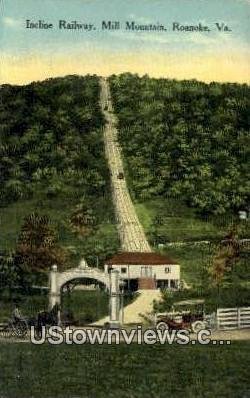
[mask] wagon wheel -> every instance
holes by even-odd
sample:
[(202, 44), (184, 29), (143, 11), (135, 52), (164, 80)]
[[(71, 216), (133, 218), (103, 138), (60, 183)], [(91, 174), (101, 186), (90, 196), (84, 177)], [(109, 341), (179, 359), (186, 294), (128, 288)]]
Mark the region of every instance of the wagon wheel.
[(194, 333), (198, 333), (201, 330), (206, 328), (205, 325), (206, 324), (202, 321), (196, 321), (191, 324), (192, 330)]
[(21, 320), (12, 325), (12, 335), (16, 336), (17, 337), (21, 337), (19, 338), (25, 337), (28, 331), (28, 326), (26, 321), (25, 320)]
[(157, 329), (162, 331), (169, 330), (169, 325), (165, 322), (162, 321), (158, 323), (156, 327)]
[(6, 324), (1, 330), (0, 335), (2, 337), (11, 337), (12, 335), (12, 328), (10, 324)]

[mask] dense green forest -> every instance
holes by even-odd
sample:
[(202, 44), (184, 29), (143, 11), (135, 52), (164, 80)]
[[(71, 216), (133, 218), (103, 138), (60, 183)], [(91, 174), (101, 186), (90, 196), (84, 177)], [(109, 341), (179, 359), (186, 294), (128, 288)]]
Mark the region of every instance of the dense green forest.
[[(195, 81), (178, 81), (140, 77), (128, 73), (110, 78), (113, 101), (118, 120), (119, 138), (123, 151), (127, 181), (139, 216), (153, 249), (162, 250), (181, 264), (182, 276), (189, 283), (196, 285), (207, 285), (212, 272), (217, 285), (234, 283), (237, 289), (246, 288), (249, 275), (248, 264), (248, 248), (244, 247), (235, 253), (230, 249), (221, 247), (219, 242), (229, 234), (237, 242), (238, 237), (248, 237), (248, 221), (239, 221), (238, 210), (248, 210), (247, 204), (249, 188), (247, 178), (249, 86), (245, 85), (212, 83), (208, 84)], [(0, 236), (0, 286), (42, 284), (47, 277), (47, 269), (56, 262), (61, 269), (74, 266), (84, 256), (90, 265), (101, 266), (105, 259), (117, 251), (119, 244), (114, 218), (110, 189), (108, 169), (104, 154), (103, 137), (104, 120), (99, 104), (100, 86), (98, 76), (68, 76), (22, 86), (2, 85), (1, 90), (0, 117), (0, 173), (1, 177)], [(213, 245), (196, 246), (189, 242), (208, 239)], [(188, 246), (164, 246), (165, 242), (184, 241)]]
[[(109, 80), (115, 112), (118, 118), (119, 141), (122, 148), (128, 185), (138, 214), (152, 247), (172, 257), (181, 264), (182, 277), (193, 289), (189, 290), (189, 295), (213, 298), (213, 305), (246, 305), (249, 301), (249, 246), (240, 244), (239, 237), (249, 238), (249, 220), (240, 220), (238, 212), (242, 210), (249, 214), (249, 185), (247, 160), (249, 156), (249, 119), (250, 89), (246, 84), (224, 84), (216, 83), (206, 84), (195, 80), (183, 81), (150, 78), (126, 73), (118, 76), (111, 76)], [(222, 246), (223, 239), (231, 239), (229, 246)], [(171, 301), (167, 292), (166, 304)]]
[(90, 195), (97, 192), (102, 195), (105, 185), (105, 174), (107, 170), (102, 153), (102, 137), (98, 130), (103, 124), (102, 115), (98, 106), (99, 87), (97, 77), (79, 77), (73, 76), (64, 79), (60, 78), (48, 80), (42, 83), (35, 83), (22, 87), (4, 85), (1, 90), (1, 103), (0, 114), (1, 128), (0, 132), (1, 142), (0, 152), (1, 160), (1, 203), (7, 204), (18, 199), (29, 198), (39, 190), (49, 197), (54, 197), (58, 194), (68, 195), (69, 199), (72, 195), (79, 194), (78, 187), (83, 187), (85, 195)]
[[(102, 128), (104, 121), (99, 105), (99, 81), (97, 76), (69, 76), (64, 78), (49, 79), (43, 82), (37, 82), (24, 86), (2, 85), (1, 90), (0, 117), (0, 146), (1, 204), (0, 211), (1, 221), (0, 228), (1, 270), (8, 269), (12, 276), (13, 261), (27, 271), (45, 271), (55, 261), (61, 268), (75, 265), (83, 255), (94, 265), (104, 260), (106, 256), (116, 250), (118, 243), (115, 227), (110, 221), (113, 217), (113, 210), (109, 190), (109, 175), (104, 153)], [(6, 272), (2, 283), (6, 283)]]
[(158, 196), (177, 198), (196, 210), (200, 215), (235, 213), (239, 210), (246, 208), (249, 197), (249, 189), (247, 156), (249, 155), (249, 118), (250, 88), (245, 84), (223, 84), (215, 83), (207, 84), (193, 80), (187, 81), (179, 81), (163, 79), (155, 79), (145, 76), (140, 78), (136, 75), (126, 73), (119, 76), (111, 76), (110, 80), (115, 109), (119, 120), (119, 138), (127, 165), (131, 190), (135, 198), (143, 200)]

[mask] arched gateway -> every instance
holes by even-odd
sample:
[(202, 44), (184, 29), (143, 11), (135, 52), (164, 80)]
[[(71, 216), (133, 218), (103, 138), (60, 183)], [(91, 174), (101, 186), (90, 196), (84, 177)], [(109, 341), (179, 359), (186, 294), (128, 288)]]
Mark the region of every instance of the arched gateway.
[(120, 274), (117, 270), (113, 270), (108, 274), (96, 268), (90, 268), (83, 259), (78, 267), (69, 269), (63, 272), (58, 272), (57, 265), (53, 265), (50, 272), (49, 284), (50, 288), (49, 299), (49, 305), (50, 309), (56, 304), (60, 304), (61, 298), (61, 290), (64, 285), (69, 282), (76, 279), (93, 279), (98, 281), (105, 285), (109, 293), (110, 298), (109, 305), (109, 310), (110, 324), (115, 326), (120, 324), (120, 294), (121, 296), (120, 286), (122, 282), (120, 278)]

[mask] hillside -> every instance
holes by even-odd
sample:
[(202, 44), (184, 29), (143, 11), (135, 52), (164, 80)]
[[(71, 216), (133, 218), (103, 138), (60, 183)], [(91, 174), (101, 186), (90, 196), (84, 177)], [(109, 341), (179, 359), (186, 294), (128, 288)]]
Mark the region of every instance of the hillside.
[(215, 83), (207, 84), (195, 81), (178, 81), (163, 79), (153, 79), (146, 76), (142, 78), (128, 73), (118, 76), (112, 76), (110, 80), (115, 109), (119, 119), (120, 140), (127, 163), (131, 184), (131, 189), (135, 198), (144, 200), (160, 195), (166, 198), (170, 197), (179, 199), (202, 215), (222, 215), (228, 213), (234, 213), (247, 206), (249, 191), (247, 172), (247, 156), (249, 152), (248, 142), (250, 93), (250, 86), (235, 84), (223, 84)]
[(95, 76), (68, 76), (64, 78), (51, 79), (23, 86), (4, 85), (1, 89), (0, 119), (1, 123), (0, 142), (1, 203), (0, 212), (1, 221), (0, 228), (0, 248), (2, 252), (14, 251), (25, 218), (35, 212), (37, 217), (46, 215), (53, 230), (58, 244), (67, 252), (64, 266), (76, 264), (83, 254), (91, 265), (100, 262), (116, 249), (118, 242), (115, 227), (112, 223), (113, 217), (113, 209), (110, 200), (108, 168), (105, 161), (102, 130), (104, 121), (99, 105), (99, 79)]
[[(249, 221), (239, 219), (239, 210), (248, 211), (249, 189), (247, 156), (249, 155), (249, 121), (248, 117), (250, 88), (245, 84), (223, 84), (215, 83), (207, 84), (196, 81), (181, 81), (143, 77), (126, 73), (109, 79), (114, 107), (118, 120), (119, 142), (122, 148), (127, 181), (136, 207), (137, 213), (153, 248), (168, 253), (180, 262), (183, 278), (192, 285), (201, 285), (208, 286), (212, 264), (215, 264), (215, 260), (224, 250), (220, 244), (221, 239), (233, 235), (236, 239), (249, 237)], [(248, 265), (249, 257), (249, 249), (245, 246), (240, 248), (234, 267), (225, 268), (223, 272), (225, 284), (236, 283), (238, 290), (242, 286), (246, 287), (249, 276)]]

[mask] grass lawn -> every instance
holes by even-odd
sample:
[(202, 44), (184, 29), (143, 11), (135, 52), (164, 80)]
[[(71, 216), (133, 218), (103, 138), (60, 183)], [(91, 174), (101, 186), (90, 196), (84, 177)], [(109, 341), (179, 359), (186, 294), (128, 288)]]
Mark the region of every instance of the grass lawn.
[[(157, 231), (157, 235), (163, 238), (164, 242), (171, 241), (183, 241), (206, 240), (216, 239), (224, 237), (228, 231), (229, 226), (237, 220), (231, 216), (212, 216), (205, 219), (200, 218), (194, 211), (179, 200), (160, 198), (157, 198), (143, 202), (138, 202), (134, 204), (139, 218), (146, 232), (151, 240), (153, 240), (152, 235), (153, 228)], [(249, 223), (241, 223), (239, 230), (239, 234), (244, 237), (249, 236)]]
[(81, 325), (93, 322), (109, 314), (109, 296), (107, 292), (101, 290), (91, 291), (86, 290), (86, 291), (80, 290), (82, 291), (74, 291), (68, 296), (66, 292), (63, 296), (62, 305), (62, 311), (72, 311), (75, 320)]
[(202, 245), (198, 246), (190, 245), (191, 246), (172, 247), (168, 247), (163, 250), (162, 249), (162, 253), (167, 255), (174, 259), (177, 263), (181, 264), (181, 270), (182, 278), (189, 284), (198, 284), (201, 282), (203, 269), (205, 267), (212, 262), (213, 251), (209, 245)]
[[(205, 220), (201, 219), (193, 210), (180, 201), (170, 199), (156, 198), (142, 203), (135, 203), (137, 214), (144, 228), (153, 249), (169, 256), (181, 265), (181, 272), (182, 276), (188, 284), (200, 284), (204, 268), (211, 264), (213, 257), (217, 250), (216, 245), (216, 241), (224, 237), (235, 220), (232, 216), (227, 216), (210, 217)], [(242, 222), (238, 227), (239, 236), (245, 238), (249, 236), (249, 222)], [(178, 242), (187, 242), (184, 246), (166, 246), (161, 249), (158, 247), (157, 243)], [(241, 264), (241, 271), (242, 283), (248, 279), (248, 274)], [(207, 240), (215, 243), (211, 245), (207, 244), (196, 245), (192, 242), (196, 241)]]
[[(149, 237), (152, 232), (153, 221), (157, 217), (160, 219), (161, 223), (157, 225), (157, 234), (164, 238), (164, 242), (171, 241), (183, 241), (204, 240), (213, 239), (218, 236), (222, 237), (226, 230), (223, 231), (211, 222), (201, 220), (194, 214), (193, 210), (181, 203), (175, 204), (173, 200), (165, 199), (156, 199), (146, 202), (136, 204), (136, 209), (138, 216), (144, 227)], [(199, 284), (202, 276), (202, 268), (210, 263), (213, 254), (210, 246), (205, 244), (198, 246), (192, 244), (178, 247), (168, 246), (161, 250), (162, 254), (168, 255), (181, 265), (182, 278), (188, 283), (194, 283)], [(156, 246), (154, 250), (158, 250)]]
[(107, 198), (103, 197), (97, 198), (94, 205), (99, 211), (101, 221), (98, 226), (97, 230), (91, 235), (82, 237), (72, 232), (69, 225), (69, 219), (76, 204), (79, 203), (79, 199), (70, 198), (70, 200), (62, 196), (56, 198), (50, 199), (38, 196), (30, 200), (17, 201), (4, 208), (0, 208), (0, 249), (5, 250), (14, 250), (19, 233), (25, 217), (33, 212), (40, 214), (46, 214), (50, 219), (57, 233), (59, 245), (69, 250), (70, 256), (70, 266), (77, 266), (82, 256), (88, 257), (88, 260), (92, 261), (92, 265), (96, 265), (96, 256), (92, 254), (99, 243), (104, 253), (109, 245), (118, 246), (118, 237), (115, 225), (109, 222), (112, 215), (112, 208)]
[(15, 247), (17, 236), (20, 231), (24, 218), (32, 212), (37, 212), (40, 214), (45, 214), (49, 216), (54, 226), (58, 228), (59, 241), (73, 241), (73, 236), (70, 237), (66, 234), (64, 225), (76, 203), (71, 200), (69, 205), (66, 200), (60, 198), (40, 200), (38, 197), (30, 200), (17, 201), (4, 208), (0, 208), (0, 247), (4, 249), (12, 249)]
[(233, 342), (231, 346), (184, 346), (138, 345), (134, 344), (129, 346), (122, 344), (118, 346), (99, 345), (63, 346), (34, 346), (24, 343), (0, 344), (0, 396), (8, 398), (45, 397), (84, 397), (88, 398), (99, 397), (139, 398), (144, 397), (149, 398), (182, 397), (191, 398), (195, 397), (200, 398), (228, 397), (241, 398), (250, 396), (249, 370), (250, 360), (250, 342)]

